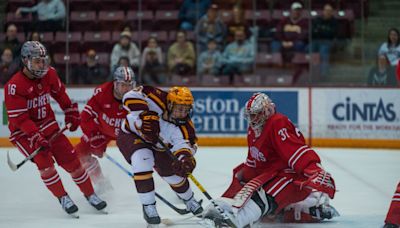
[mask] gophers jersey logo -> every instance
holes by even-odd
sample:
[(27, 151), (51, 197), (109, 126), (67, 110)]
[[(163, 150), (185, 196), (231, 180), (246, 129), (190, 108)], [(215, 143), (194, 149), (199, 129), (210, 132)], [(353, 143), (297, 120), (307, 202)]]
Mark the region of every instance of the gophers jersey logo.
[(266, 160), (262, 152), (259, 151), (257, 147), (253, 146), (251, 147), (250, 148), (250, 153), (251, 155), (255, 160), (265, 162)]

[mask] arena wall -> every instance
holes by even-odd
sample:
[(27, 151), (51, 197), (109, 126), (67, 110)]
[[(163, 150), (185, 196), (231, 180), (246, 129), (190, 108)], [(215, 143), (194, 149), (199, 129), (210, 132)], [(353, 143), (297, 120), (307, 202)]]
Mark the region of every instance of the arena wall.
[[(200, 146), (246, 146), (245, 138), (247, 125), (243, 115), (243, 106), (252, 93), (260, 91), (267, 93), (277, 105), (277, 110), (287, 115), (302, 132), (312, 146), (335, 147), (360, 147), (383, 148), (400, 148), (400, 97), (398, 89), (342, 88), (291, 88), (192, 88), (195, 99), (194, 112), (192, 118), (198, 133)], [(4, 90), (0, 89), (1, 112), (0, 117), (1, 122), (0, 129), (0, 146), (11, 146), (8, 137), (7, 118), (4, 103)], [(93, 88), (68, 88), (68, 93), (72, 99), (78, 102), (81, 111), (93, 92)], [(64, 114), (54, 100), (52, 104), (55, 111), (57, 120), (63, 126)], [(78, 142), (81, 131), (66, 133), (74, 143)]]

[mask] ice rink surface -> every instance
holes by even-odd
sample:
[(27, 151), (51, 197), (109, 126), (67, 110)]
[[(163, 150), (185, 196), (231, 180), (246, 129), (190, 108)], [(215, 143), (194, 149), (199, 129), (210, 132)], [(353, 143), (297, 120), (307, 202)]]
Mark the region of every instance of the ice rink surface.
[[(133, 182), (129, 177), (111, 162), (104, 158), (100, 162), (104, 172), (113, 185), (113, 190), (102, 195), (108, 203), (108, 215), (99, 214), (88, 204), (70, 177), (65, 171), (61, 170), (60, 174), (66, 189), (79, 208), (80, 219), (74, 219), (66, 215), (62, 210), (58, 202), (45, 187), (40, 178), (36, 167), (31, 163), (26, 164), (14, 173), (8, 168), (6, 160), (6, 150), (10, 151), (12, 162), (17, 163), (23, 159), (22, 155), (14, 148), (1, 148), (0, 153), (0, 228), (128, 228), (145, 227), (145, 223), (142, 217), (142, 209), (137, 197)], [(336, 149), (316, 148), (322, 159), (323, 167), (333, 175), (338, 191), (335, 198), (331, 203), (339, 212), (342, 216), (321, 224), (262, 224), (257, 227), (314, 228), (320, 227), (335, 228), (377, 228), (382, 226), (393, 193), (400, 178), (400, 151), (392, 150), (360, 149)], [(230, 184), (232, 168), (244, 160), (247, 148), (213, 147), (201, 147), (197, 153), (197, 166), (194, 175), (210, 194), (216, 199)], [(183, 209), (184, 206), (172, 192), (165, 182), (161, 181), (155, 173), (156, 191), (163, 196)], [(183, 218), (158, 200), (157, 204), (159, 213), (162, 218), (178, 219)], [(128, 165), (116, 148), (109, 148), (106, 152), (127, 167)], [(203, 206), (209, 203), (198, 189), (192, 184), (196, 198), (204, 198)], [(175, 227), (202, 227), (193, 221)]]

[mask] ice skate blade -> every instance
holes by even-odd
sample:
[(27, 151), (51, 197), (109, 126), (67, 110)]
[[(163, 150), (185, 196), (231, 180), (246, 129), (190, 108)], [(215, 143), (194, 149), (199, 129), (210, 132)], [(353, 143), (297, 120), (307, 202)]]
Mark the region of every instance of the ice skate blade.
[(147, 224), (147, 228), (158, 228), (159, 226), (159, 224)]
[(73, 218), (78, 219), (80, 218), (78, 213), (77, 212), (69, 214), (67, 214)]

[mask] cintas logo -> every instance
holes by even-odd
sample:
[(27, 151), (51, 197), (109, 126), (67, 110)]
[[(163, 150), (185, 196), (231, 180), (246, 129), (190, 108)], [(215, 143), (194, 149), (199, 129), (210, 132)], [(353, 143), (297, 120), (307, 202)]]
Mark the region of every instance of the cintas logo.
[(394, 109), (394, 103), (388, 102), (390, 103), (384, 103), (381, 97), (378, 102), (371, 102), (357, 103), (351, 101), (350, 97), (346, 97), (346, 101), (342, 103), (338, 103), (332, 108), (332, 113), (335, 119), (339, 121), (355, 121), (359, 120), (372, 122), (380, 120), (384, 120), (392, 122), (396, 119), (396, 113)]

